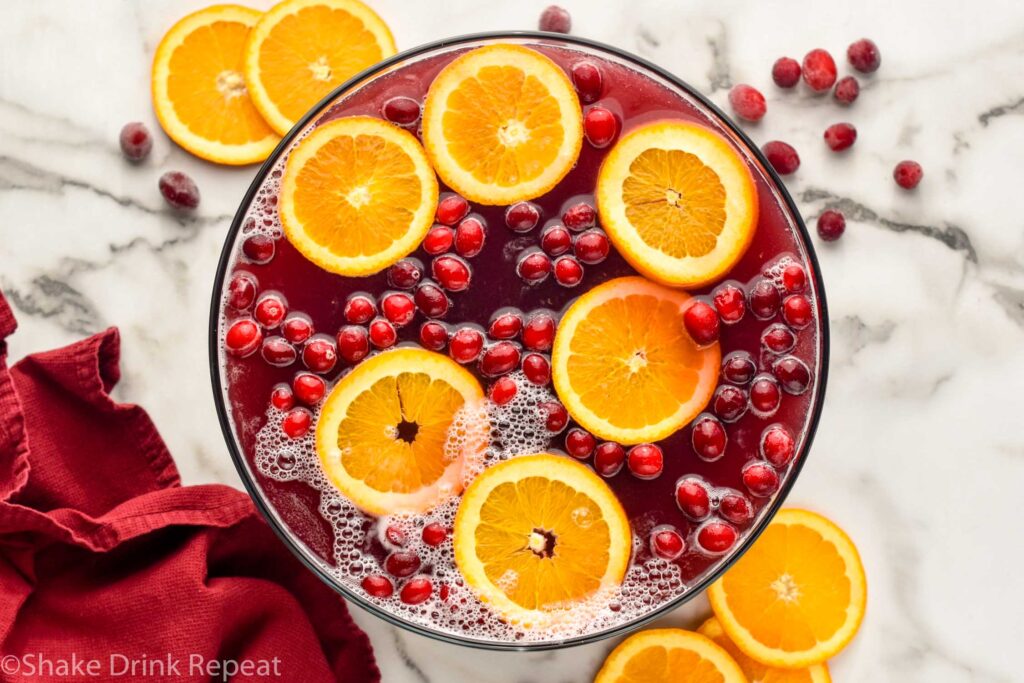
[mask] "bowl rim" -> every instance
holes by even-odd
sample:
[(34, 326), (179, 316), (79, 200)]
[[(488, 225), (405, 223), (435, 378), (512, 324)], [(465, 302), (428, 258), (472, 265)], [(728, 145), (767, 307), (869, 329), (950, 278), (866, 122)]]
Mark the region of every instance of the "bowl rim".
[[(626, 50), (598, 41), (566, 34), (524, 30), (469, 33), (426, 43), (399, 53), (356, 74), (333, 90), (306, 113), (282, 139), (258, 170), (232, 220), (217, 265), (211, 300), (208, 347), (212, 388), (220, 427), (233, 462), (246, 491), (267, 523), (292, 554), (316, 576), (345, 599), (388, 623), (434, 640), (476, 649), (499, 651), (546, 651), (585, 645), (635, 631), (701, 594), (747, 552), (778, 512), (796, 481), (807, 458), (821, 417), (827, 384), (830, 344), (828, 309), (820, 266), (811, 238), (801, 214), (782, 180), (757, 146), (726, 114), (703, 94), (667, 70)], [(235, 241), (251, 202), (281, 155), (290, 148), (295, 138), (338, 97), (357, 84), (411, 58), (468, 43), (503, 39), (545, 41), (573, 45), (602, 52), (652, 73), (692, 98), (717, 118), (760, 164), (790, 213), (807, 254), (819, 317), (816, 390), (804, 439), (794, 461), (793, 467), (776, 497), (730, 558), (680, 595), (642, 616), (603, 631), (558, 640), (518, 643), (487, 641), (433, 629), (401, 618), (379, 607), (339, 582), (307, 556), (307, 552), (278, 519), (272, 507), (264, 498), (237, 443), (221, 384), (219, 334), (223, 287), (231, 263)]]

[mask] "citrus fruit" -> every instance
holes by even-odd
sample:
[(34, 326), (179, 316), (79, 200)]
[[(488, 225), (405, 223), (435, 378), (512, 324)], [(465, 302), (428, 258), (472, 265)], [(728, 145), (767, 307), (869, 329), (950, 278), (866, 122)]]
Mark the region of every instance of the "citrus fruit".
[(641, 631), (631, 636), (618, 645), (609, 655), (593, 683), (748, 683), (740, 668), (724, 649), (701, 634), (679, 629), (666, 628)]
[(399, 348), (384, 352), (361, 363), (339, 381), (326, 399), (316, 429), (316, 448), (329, 481), (363, 511), (376, 515), (425, 511), (462, 490), (463, 458), (446, 447), (453, 418), (459, 410), (482, 399), (483, 393), (476, 379), (466, 370), (446, 356), (417, 348)]
[(799, 509), (786, 509), (779, 512), (750, 550), (719, 580), (711, 586), (708, 593), (715, 615), (731, 641), (748, 656), (767, 665), (786, 668), (806, 667), (823, 662), (837, 653), (853, 638), (864, 616), (866, 600), (866, 580), (858, 552), (849, 537), (833, 523), (817, 514)]
[(279, 142), (278, 135), (265, 122), (251, 100), (242, 74), (245, 40), (261, 15), (259, 11), (235, 5), (216, 5), (188, 15), (175, 24), (162, 39), (155, 53), (152, 71), (152, 96), (155, 113), (162, 127), (171, 139), (192, 154), (213, 162), (234, 165), (249, 164), (264, 160)]
[(517, 45), (500, 44), (477, 48), (455, 59), (438, 74), (429, 88), (423, 114), (423, 140), (428, 153), (439, 175), (447, 185), (472, 201), (489, 205), (508, 204), (540, 196), (555, 186), (573, 167), (580, 151), (583, 135), (580, 105), (568, 77), (555, 63), (535, 50)]
[(245, 46), (244, 75), (255, 105), (272, 128), (283, 135), (316, 104), (333, 90), (356, 74), (396, 52), (394, 40), (386, 24), (368, 7), (357, 0), (285, 0), (266, 12), (253, 29)]
[(634, 276), (610, 280), (585, 293), (568, 308), (559, 325), (554, 342), (552, 361), (553, 381), (558, 394), (574, 419), (600, 438), (625, 444), (652, 442), (667, 437), (698, 415), (712, 397), (717, 381), (720, 359), (718, 343), (699, 349), (684, 328), (683, 315), (693, 300), (686, 293)]
[(757, 226), (758, 204), (756, 189), (746, 163), (723, 137), (701, 126), (676, 120), (645, 125), (624, 136), (607, 155), (599, 171), (596, 194), (601, 221), (616, 248), (639, 273), (670, 286), (695, 287), (718, 280), (738, 261), (748, 247)]
[(716, 618), (710, 617), (697, 631), (709, 638), (726, 650), (737, 663), (750, 681), (760, 683), (832, 683), (828, 667), (825, 663), (817, 664), (801, 669), (787, 669), (770, 667), (760, 663), (744, 654), (727, 636)]
[(483, 471), (465, 490), (457, 513), (454, 528), (455, 561), (467, 584), (480, 598), (508, 620), (525, 627), (546, 626), (560, 619), (580, 618), (580, 604), (591, 599), (604, 605), (621, 583), (629, 563), (632, 541), (629, 523), (622, 508), (611, 489), (591, 469), (564, 456), (538, 454), (511, 458)]
[(319, 126), (296, 146), (290, 154), (282, 181), (279, 212), (285, 233), (294, 246), (310, 260), (326, 270), (349, 276), (364, 276), (380, 271), (414, 250), (430, 228), (438, 198), (437, 180), (419, 143), (413, 135), (378, 119), (358, 116), (337, 119)]

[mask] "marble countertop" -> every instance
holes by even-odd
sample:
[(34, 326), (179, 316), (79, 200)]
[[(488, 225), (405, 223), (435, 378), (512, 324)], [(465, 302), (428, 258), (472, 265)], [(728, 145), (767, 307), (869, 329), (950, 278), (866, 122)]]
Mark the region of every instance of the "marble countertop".
[[(857, 639), (832, 664), (836, 681), (1021, 681), (1018, 653), (1024, 618), (1022, 482), (1024, 474), (1024, 5), (1006, 0), (827, 3), (804, 0), (783, 3), (704, 0), (567, 0), (577, 34), (618, 45), (665, 66), (724, 106), (730, 85), (748, 81), (768, 95), (769, 116), (746, 129), (757, 142), (784, 138), (799, 148), (804, 164), (786, 183), (809, 223), (826, 207), (841, 207), (848, 219), (847, 233), (838, 244), (817, 243), (829, 298), (833, 347), (826, 408), (810, 459), (787, 502), (823, 511), (848, 530), (862, 551), (870, 585), (867, 618)], [(138, 169), (123, 162), (116, 137), (123, 122), (141, 119), (158, 131), (149, 102), (149, 64), (162, 32), (201, 0), (75, 2), (38, 0), (0, 8), (0, 282), (21, 323), (10, 347), (14, 358), (117, 324), (124, 335), (124, 377), (118, 397), (147, 407), (174, 452), (186, 483), (219, 482), (240, 486), (217, 425), (206, 366), (207, 305), (216, 262), (231, 216), (256, 169), (225, 169), (199, 162), (159, 135), (151, 158)], [(542, 654), (491, 653), (458, 648), (399, 631), (354, 607), (356, 619), (370, 633), (386, 683), (493, 681), (497, 683), (589, 681), (612, 642)], [(369, 0), (392, 27), (402, 49), (455, 33), (533, 27), (545, 0), (509, 2)], [(800, 92), (780, 92), (768, 75), (774, 58), (823, 47), (840, 56), (849, 42), (866, 34), (877, 42), (884, 57), (880, 72), (863, 80), (861, 98), (847, 111)], [(166, 211), (155, 182), (166, 169), (182, 169), (196, 178), (204, 199), (195, 217), (181, 218)], [(860, 136), (851, 154), (834, 156), (820, 140), (824, 127), (840, 119), (856, 123)], [(903, 157), (921, 161), (926, 177), (915, 193), (902, 192), (891, 180), (892, 166)], [(702, 596), (664, 619), (664, 624), (694, 627), (709, 610)]]

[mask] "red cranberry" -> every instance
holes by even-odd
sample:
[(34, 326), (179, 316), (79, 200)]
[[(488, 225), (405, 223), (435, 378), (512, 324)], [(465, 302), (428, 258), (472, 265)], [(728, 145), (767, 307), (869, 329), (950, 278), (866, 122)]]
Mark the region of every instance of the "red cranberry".
[(795, 347), (797, 339), (793, 331), (784, 325), (777, 323), (765, 329), (761, 336), (761, 341), (763, 346), (774, 353), (779, 354), (785, 353), (791, 350)]
[(564, 430), (568, 422), (569, 418), (568, 413), (562, 404), (556, 401), (550, 401), (539, 404), (538, 406), (545, 418), (546, 429), (553, 434), (557, 434)]
[(592, 229), (581, 234), (575, 239), (574, 248), (574, 254), (583, 264), (594, 265), (600, 263), (606, 259), (610, 251), (610, 244), (607, 236), (602, 230)]
[(761, 437), (760, 452), (763, 458), (776, 468), (782, 468), (789, 464), (795, 454), (795, 440), (787, 428), (782, 425), (776, 424), (765, 429)]
[(708, 517), (711, 512), (710, 494), (707, 485), (702, 479), (695, 477), (684, 477), (677, 482), (675, 490), (676, 503), (685, 516), (693, 521), (700, 521)]
[(855, 128), (852, 124), (843, 122), (831, 125), (824, 131), (824, 140), (831, 150), (836, 152), (845, 150), (851, 147), (857, 139), (857, 133)]
[(529, 284), (536, 284), (541, 282), (547, 278), (551, 271), (552, 267), (551, 259), (543, 251), (531, 251), (521, 258), (517, 264), (517, 272), (520, 277)]
[(693, 425), (691, 438), (693, 449), (702, 460), (713, 462), (724, 456), (727, 443), (727, 433), (720, 421), (710, 415), (706, 415), (697, 419)]
[(481, 374), (490, 377), (506, 374), (517, 367), (520, 361), (521, 354), (517, 345), (508, 341), (500, 341), (490, 346), (484, 351), (480, 361), (480, 368)]
[(294, 439), (301, 437), (307, 433), (312, 423), (312, 415), (308, 409), (304, 408), (293, 408), (284, 415), (281, 421), (281, 426), (283, 431), (289, 438)]
[(572, 81), (579, 95), (581, 102), (588, 104), (594, 102), (600, 98), (602, 91), (602, 75), (600, 69), (593, 63), (585, 61), (575, 63), (571, 70)]
[(152, 148), (153, 140), (148, 128), (142, 122), (131, 122), (124, 125), (120, 132), (119, 141), (122, 152), (125, 158), (133, 162), (141, 161), (148, 156)]
[(798, 153), (792, 146), (787, 143), (780, 141), (771, 141), (762, 146), (762, 151), (774, 169), (781, 175), (788, 175), (793, 173), (799, 168), (800, 160)]
[(337, 349), (335, 341), (326, 335), (319, 335), (308, 340), (302, 349), (302, 359), (307, 368), (318, 373), (326, 373), (333, 369), (337, 361)]
[(419, 336), (421, 345), (427, 349), (435, 351), (440, 351), (444, 349), (448, 341), (448, 332), (443, 324), (433, 321), (427, 321), (421, 326)]
[(641, 444), (630, 449), (627, 456), (627, 464), (632, 474), (640, 479), (647, 480), (654, 479), (661, 475), (664, 465), (663, 450), (655, 444)]
[(865, 38), (854, 42), (848, 47), (847, 56), (849, 62), (853, 68), (862, 73), (870, 73), (876, 71), (880, 65), (880, 54), (877, 45), (871, 40)]
[(812, 320), (812, 308), (807, 298), (802, 295), (790, 295), (783, 301), (782, 312), (783, 318), (787, 325), (795, 329), (802, 329), (808, 326)]
[(825, 210), (818, 218), (816, 227), (819, 235), (824, 241), (834, 241), (839, 239), (845, 231), (845, 217), (839, 210)]
[(801, 71), (800, 64), (794, 59), (787, 57), (781, 57), (773, 64), (772, 73), (772, 77), (777, 86), (784, 88), (793, 88), (798, 82), (801, 75)]
[(592, 454), (597, 444), (594, 436), (585, 430), (578, 428), (573, 428), (567, 432), (565, 439), (565, 446), (568, 454), (578, 459), (585, 459)]
[(412, 298), (407, 294), (403, 292), (391, 292), (383, 296), (381, 300), (381, 311), (385, 317), (397, 327), (403, 327), (411, 322), (415, 316), (416, 310), (416, 306)]
[(738, 385), (744, 385), (749, 383), (756, 373), (756, 365), (750, 353), (741, 350), (729, 353), (723, 360), (721, 370), (722, 376), (727, 382)]
[(476, 256), (482, 251), (485, 240), (485, 231), (484, 226), (480, 219), (470, 216), (460, 222), (455, 232), (454, 243), (455, 249), (458, 254), (466, 258), (471, 258)]
[(397, 333), (394, 326), (388, 321), (382, 318), (378, 318), (370, 323), (368, 334), (370, 343), (377, 348), (382, 349), (391, 348), (397, 341)]
[(751, 288), (749, 294), (749, 307), (754, 316), (762, 320), (770, 319), (775, 316), (781, 303), (781, 297), (776, 286), (769, 280), (761, 278)]
[(272, 260), (275, 254), (276, 247), (275, 240), (266, 235), (257, 234), (251, 236), (244, 240), (242, 247), (242, 253), (249, 262), (260, 265), (268, 263)]
[(715, 414), (722, 420), (728, 423), (735, 422), (746, 413), (748, 406), (747, 394), (743, 389), (730, 385), (722, 385), (717, 388), (712, 399), (712, 407)]
[(722, 495), (719, 505), (718, 512), (721, 517), (729, 522), (742, 526), (748, 523), (754, 517), (754, 509), (752, 503), (742, 494), (738, 492), (732, 492)]
[(402, 259), (392, 265), (388, 272), (388, 281), (394, 288), (407, 290), (415, 287), (420, 281), (422, 277), (422, 271), (419, 265), (415, 261), (408, 259)]
[(738, 535), (734, 527), (725, 522), (711, 521), (701, 527), (697, 533), (697, 544), (705, 551), (712, 554), (719, 554), (728, 551), (735, 543)]
[(395, 551), (389, 555), (385, 560), (384, 565), (385, 570), (393, 576), (401, 578), (413, 575), (418, 571), (421, 565), (421, 561), (419, 557), (416, 553), (405, 551)]
[(432, 585), (430, 580), (424, 577), (418, 577), (408, 581), (402, 588), (400, 592), (400, 598), (403, 603), (410, 605), (415, 605), (425, 602), (430, 596), (432, 592)]
[(814, 49), (807, 53), (802, 63), (802, 75), (804, 80), (810, 88), (816, 92), (823, 92), (832, 87), (836, 80), (837, 72), (836, 64), (830, 53), (822, 49)]
[(346, 325), (339, 330), (336, 336), (339, 354), (347, 363), (357, 363), (366, 357), (369, 352), (369, 337), (365, 328), (355, 325)]
[(369, 596), (380, 598), (386, 598), (391, 596), (394, 591), (394, 587), (390, 579), (381, 575), (371, 575), (364, 578), (361, 583), (363, 589)]
[(546, 357), (538, 353), (528, 353), (523, 359), (522, 364), (522, 368), (527, 380), (533, 384), (543, 386), (549, 384), (551, 377), (551, 370), (550, 363)]
[(436, 547), (440, 545), (447, 539), (448, 533), (447, 529), (441, 524), (436, 522), (428, 523), (423, 529), (421, 536), (424, 543), (431, 547)]
[(556, 282), (565, 287), (574, 287), (582, 281), (583, 277), (583, 269), (578, 260), (571, 256), (566, 255), (557, 258), (554, 262), (554, 274)]
[(670, 561), (674, 561), (682, 555), (685, 549), (685, 542), (681, 534), (675, 528), (668, 525), (664, 525), (653, 528), (650, 540), (650, 547), (653, 554), (662, 559)]
[(893, 176), (896, 183), (901, 187), (908, 190), (916, 188), (923, 176), (923, 170), (920, 164), (914, 161), (909, 160), (905, 160), (898, 163), (894, 169)]
[(262, 343), (261, 352), (262, 357), (268, 364), (279, 367), (283, 367), (289, 365), (295, 361), (297, 357), (297, 352), (294, 346), (282, 337), (278, 336), (264, 338)]
[(449, 349), (449, 355), (459, 363), (466, 364), (475, 361), (480, 355), (482, 351), (484, 340), (483, 334), (474, 328), (468, 327), (464, 327), (456, 331), (450, 340)]
[(807, 281), (806, 273), (803, 267), (796, 263), (791, 263), (785, 266), (782, 275), (782, 284), (787, 293), (793, 294), (805, 292)]
[(594, 227), (596, 224), (597, 216), (596, 209), (589, 203), (585, 202), (581, 202), (571, 206), (562, 213), (562, 220), (565, 227), (573, 231), (578, 232)]
[(554, 5), (549, 6), (541, 13), (538, 25), (539, 30), (544, 31), (568, 34), (571, 29), (571, 18), (569, 12), (560, 6)]
[(432, 265), (433, 276), (444, 289), (454, 292), (464, 291), (469, 287), (471, 280), (471, 272), (469, 267), (460, 257), (448, 255), (435, 258)]
[(762, 93), (750, 85), (738, 84), (732, 88), (729, 94), (729, 101), (732, 108), (740, 118), (753, 122), (759, 121), (766, 114), (766, 102)]
[(256, 277), (245, 271), (239, 271), (234, 274), (231, 279), (228, 286), (227, 302), (229, 306), (237, 310), (246, 310), (254, 303), (258, 290), (258, 283)]
[(370, 321), (377, 313), (376, 304), (368, 295), (358, 294), (350, 297), (346, 302), (343, 313), (345, 318), (349, 323), (356, 324), (364, 324)]
[(311, 319), (307, 315), (300, 313), (292, 313), (286, 317), (281, 326), (283, 336), (290, 342), (298, 344), (303, 343), (311, 337), (314, 331)]
[(225, 348), (232, 356), (245, 357), (250, 355), (258, 349), (262, 340), (262, 334), (258, 325), (252, 319), (246, 318), (233, 322), (228, 329), (225, 336)]
[(434, 225), (429, 230), (423, 241), (423, 248), (429, 255), (438, 255), (448, 251), (453, 247), (455, 233), (450, 227), (443, 225)]
[(525, 233), (534, 229), (537, 225), (540, 219), (540, 210), (535, 204), (526, 201), (522, 201), (507, 207), (505, 214), (505, 222), (508, 228), (519, 233)]
[(740, 321), (745, 313), (745, 294), (741, 288), (731, 283), (727, 283), (717, 287), (713, 293), (713, 303), (721, 321), (727, 324), (732, 324)]
[(541, 235), (540, 242), (541, 248), (552, 257), (566, 253), (572, 246), (572, 238), (570, 233), (563, 225), (555, 224), (545, 229)]
[(398, 96), (389, 99), (383, 104), (381, 112), (385, 119), (393, 123), (403, 126), (407, 126), (414, 123), (419, 119), (421, 112), (420, 103), (414, 99), (402, 96)]
[(848, 105), (853, 103), (859, 95), (860, 86), (856, 78), (852, 76), (847, 76), (840, 79), (836, 84), (833, 93), (835, 100), (840, 103)]
[(684, 312), (684, 325), (691, 338), (699, 346), (707, 346), (716, 342), (719, 337), (719, 319), (717, 314), (711, 306), (701, 301), (696, 301)]
[(617, 474), (623, 467), (625, 460), (625, 449), (620, 445), (613, 442), (603, 442), (596, 447), (594, 453), (594, 469), (602, 476), (607, 477), (611, 477)]
[(278, 410), (286, 411), (294, 407), (295, 401), (294, 395), (290, 386), (285, 383), (279, 383), (272, 389), (270, 401), (272, 406)]
[(385, 528), (384, 535), (385, 539), (391, 546), (401, 547), (405, 546), (408, 540), (405, 531), (396, 525), (390, 525)]
[(177, 171), (170, 171), (165, 173), (160, 177), (158, 185), (161, 193), (167, 203), (176, 210), (191, 210), (196, 208), (201, 200), (198, 188), (195, 183), (188, 175)]
[(496, 339), (513, 339), (519, 334), (523, 326), (522, 318), (518, 313), (508, 312), (500, 314), (491, 321), (489, 328), (489, 332), (490, 336)]
[(775, 378), (770, 375), (759, 375), (753, 382), (749, 390), (749, 395), (752, 412), (759, 417), (767, 417), (773, 415), (779, 408), (781, 401), (781, 391)]
[(539, 313), (531, 316), (524, 327), (522, 333), (523, 343), (526, 348), (537, 351), (547, 351), (551, 349), (555, 334), (555, 321), (549, 314)]
[(444, 316), (448, 311), (450, 304), (448, 297), (441, 288), (431, 282), (427, 282), (420, 285), (417, 289), (414, 296), (416, 305), (425, 316), (432, 318), (439, 318)]
[(494, 382), (490, 389), (489, 394), (490, 399), (496, 404), (500, 406), (506, 404), (514, 398), (518, 390), (515, 381), (508, 377), (502, 377)]
[(270, 292), (262, 295), (257, 302), (254, 311), (254, 316), (259, 323), (266, 329), (275, 329), (282, 323), (287, 313), (287, 307), (282, 297), (276, 293)]
[(453, 226), (467, 215), (469, 211), (469, 204), (467, 200), (459, 195), (452, 193), (447, 193), (439, 200), (436, 211), (436, 218), (437, 222), (447, 226)]
[(804, 393), (810, 384), (811, 376), (810, 371), (804, 362), (793, 356), (787, 356), (776, 361), (772, 368), (772, 372), (779, 381), (784, 391), (793, 395), (798, 395)]
[(779, 486), (779, 476), (773, 468), (766, 464), (758, 462), (752, 462), (744, 467), (741, 474), (744, 485), (753, 496), (760, 497), (769, 497), (777, 491)]
[(615, 137), (618, 130), (618, 125), (615, 115), (607, 109), (595, 105), (587, 111), (584, 118), (584, 128), (585, 136), (593, 147), (602, 148), (610, 144)]
[(294, 395), (302, 402), (308, 405), (316, 405), (324, 396), (326, 392), (326, 383), (324, 379), (318, 376), (308, 372), (299, 372), (293, 380), (292, 387)]

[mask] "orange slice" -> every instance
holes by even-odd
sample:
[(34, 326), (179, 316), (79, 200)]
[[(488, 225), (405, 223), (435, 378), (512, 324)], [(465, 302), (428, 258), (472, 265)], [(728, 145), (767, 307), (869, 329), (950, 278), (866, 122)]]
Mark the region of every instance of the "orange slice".
[(543, 627), (569, 619), (580, 621), (586, 613), (584, 603), (604, 606), (611, 600), (623, 580), (630, 558), (632, 539), (628, 520), (612, 490), (589, 468), (561, 455), (539, 454), (512, 458), (484, 470), (465, 491), (456, 516), (453, 535), (455, 560), (467, 584), (479, 597), (511, 622), (527, 627)]
[(570, 306), (559, 324), (554, 343), (552, 363), (554, 385), (567, 410), (578, 423), (601, 438), (625, 444), (652, 442), (665, 438), (689, 422), (709, 402), (717, 382), (720, 359), (718, 343), (699, 349), (685, 330), (682, 318), (691, 301), (690, 295), (635, 276), (613, 279), (585, 293)]
[(864, 616), (866, 601), (866, 580), (858, 552), (849, 537), (833, 523), (818, 514), (798, 509), (786, 509), (779, 512), (755, 544), (708, 592), (714, 612), (729, 639), (748, 656), (766, 665), (785, 668), (799, 668), (821, 663), (838, 653), (855, 635)]
[(740, 667), (750, 681), (760, 683), (832, 683), (828, 667), (825, 663), (818, 664), (802, 669), (787, 669), (770, 667), (760, 663), (746, 655), (734, 645), (725, 633), (717, 619), (713, 617), (705, 622), (697, 631), (709, 638), (728, 652)]
[(273, 129), (283, 136), (315, 105), (337, 87), (358, 73), (395, 53), (396, 49), (390, 30), (377, 14), (358, 0), (285, 0), (267, 12), (252, 31), (245, 49), (245, 79), (256, 106)]
[(422, 137), (428, 153), (439, 175), (446, 184), (472, 201), (489, 205), (500, 205), (537, 197), (552, 189), (573, 167), (581, 149), (583, 134), (581, 108), (571, 83), (560, 67), (537, 51), (517, 45), (500, 44), (475, 49), (454, 60), (439, 73), (429, 88), (424, 108)]
[(463, 454), (452, 454), (446, 445), (454, 416), (465, 404), (482, 400), (483, 394), (478, 382), (468, 371), (446, 356), (417, 348), (400, 348), (379, 354), (361, 363), (339, 381), (326, 399), (316, 428), (316, 447), (328, 480), (357, 506), (368, 513), (378, 515), (426, 511), (462, 490)]
[(346, 117), (320, 125), (292, 150), (286, 166), (280, 196), (279, 213), (286, 236), (306, 257), (326, 270), (349, 276), (363, 276), (378, 272), (415, 250), (431, 226), (438, 199), (437, 180), (419, 143), (413, 135), (380, 120), (368, 117)]
[(758, 218), (757, 192), (747, 165), (728, 141), (705, 127), (683, 122), (673, 121), (648, 124), (623, 137), (608, 154), (599, 171), (596, 195), (601, 221), (617, 250), (642, 274), (670, 286), (697, 287), (720, 279), (742, 256), (754, 235)]
[(645, 630), (631, 636), (617, 646), (609, 655), (593, 683), (747, 683), (747, 679), (740, 668), (724, 649), (699, 633), (670, 628)]
[(213, 162), (232, 165), (249, 164), (264, 160), (279, 142), (278, 135), (265, 122), (251, 100), (242, 73), (245, 41), (262, 14), (258, 11), (235, 5), (216, 5), (188, 15), (175, 24), (162, 39), (155, 53), (152, 71), (152, 98), (156, 115), (164, 131), (178, 144), (192, 154)]

